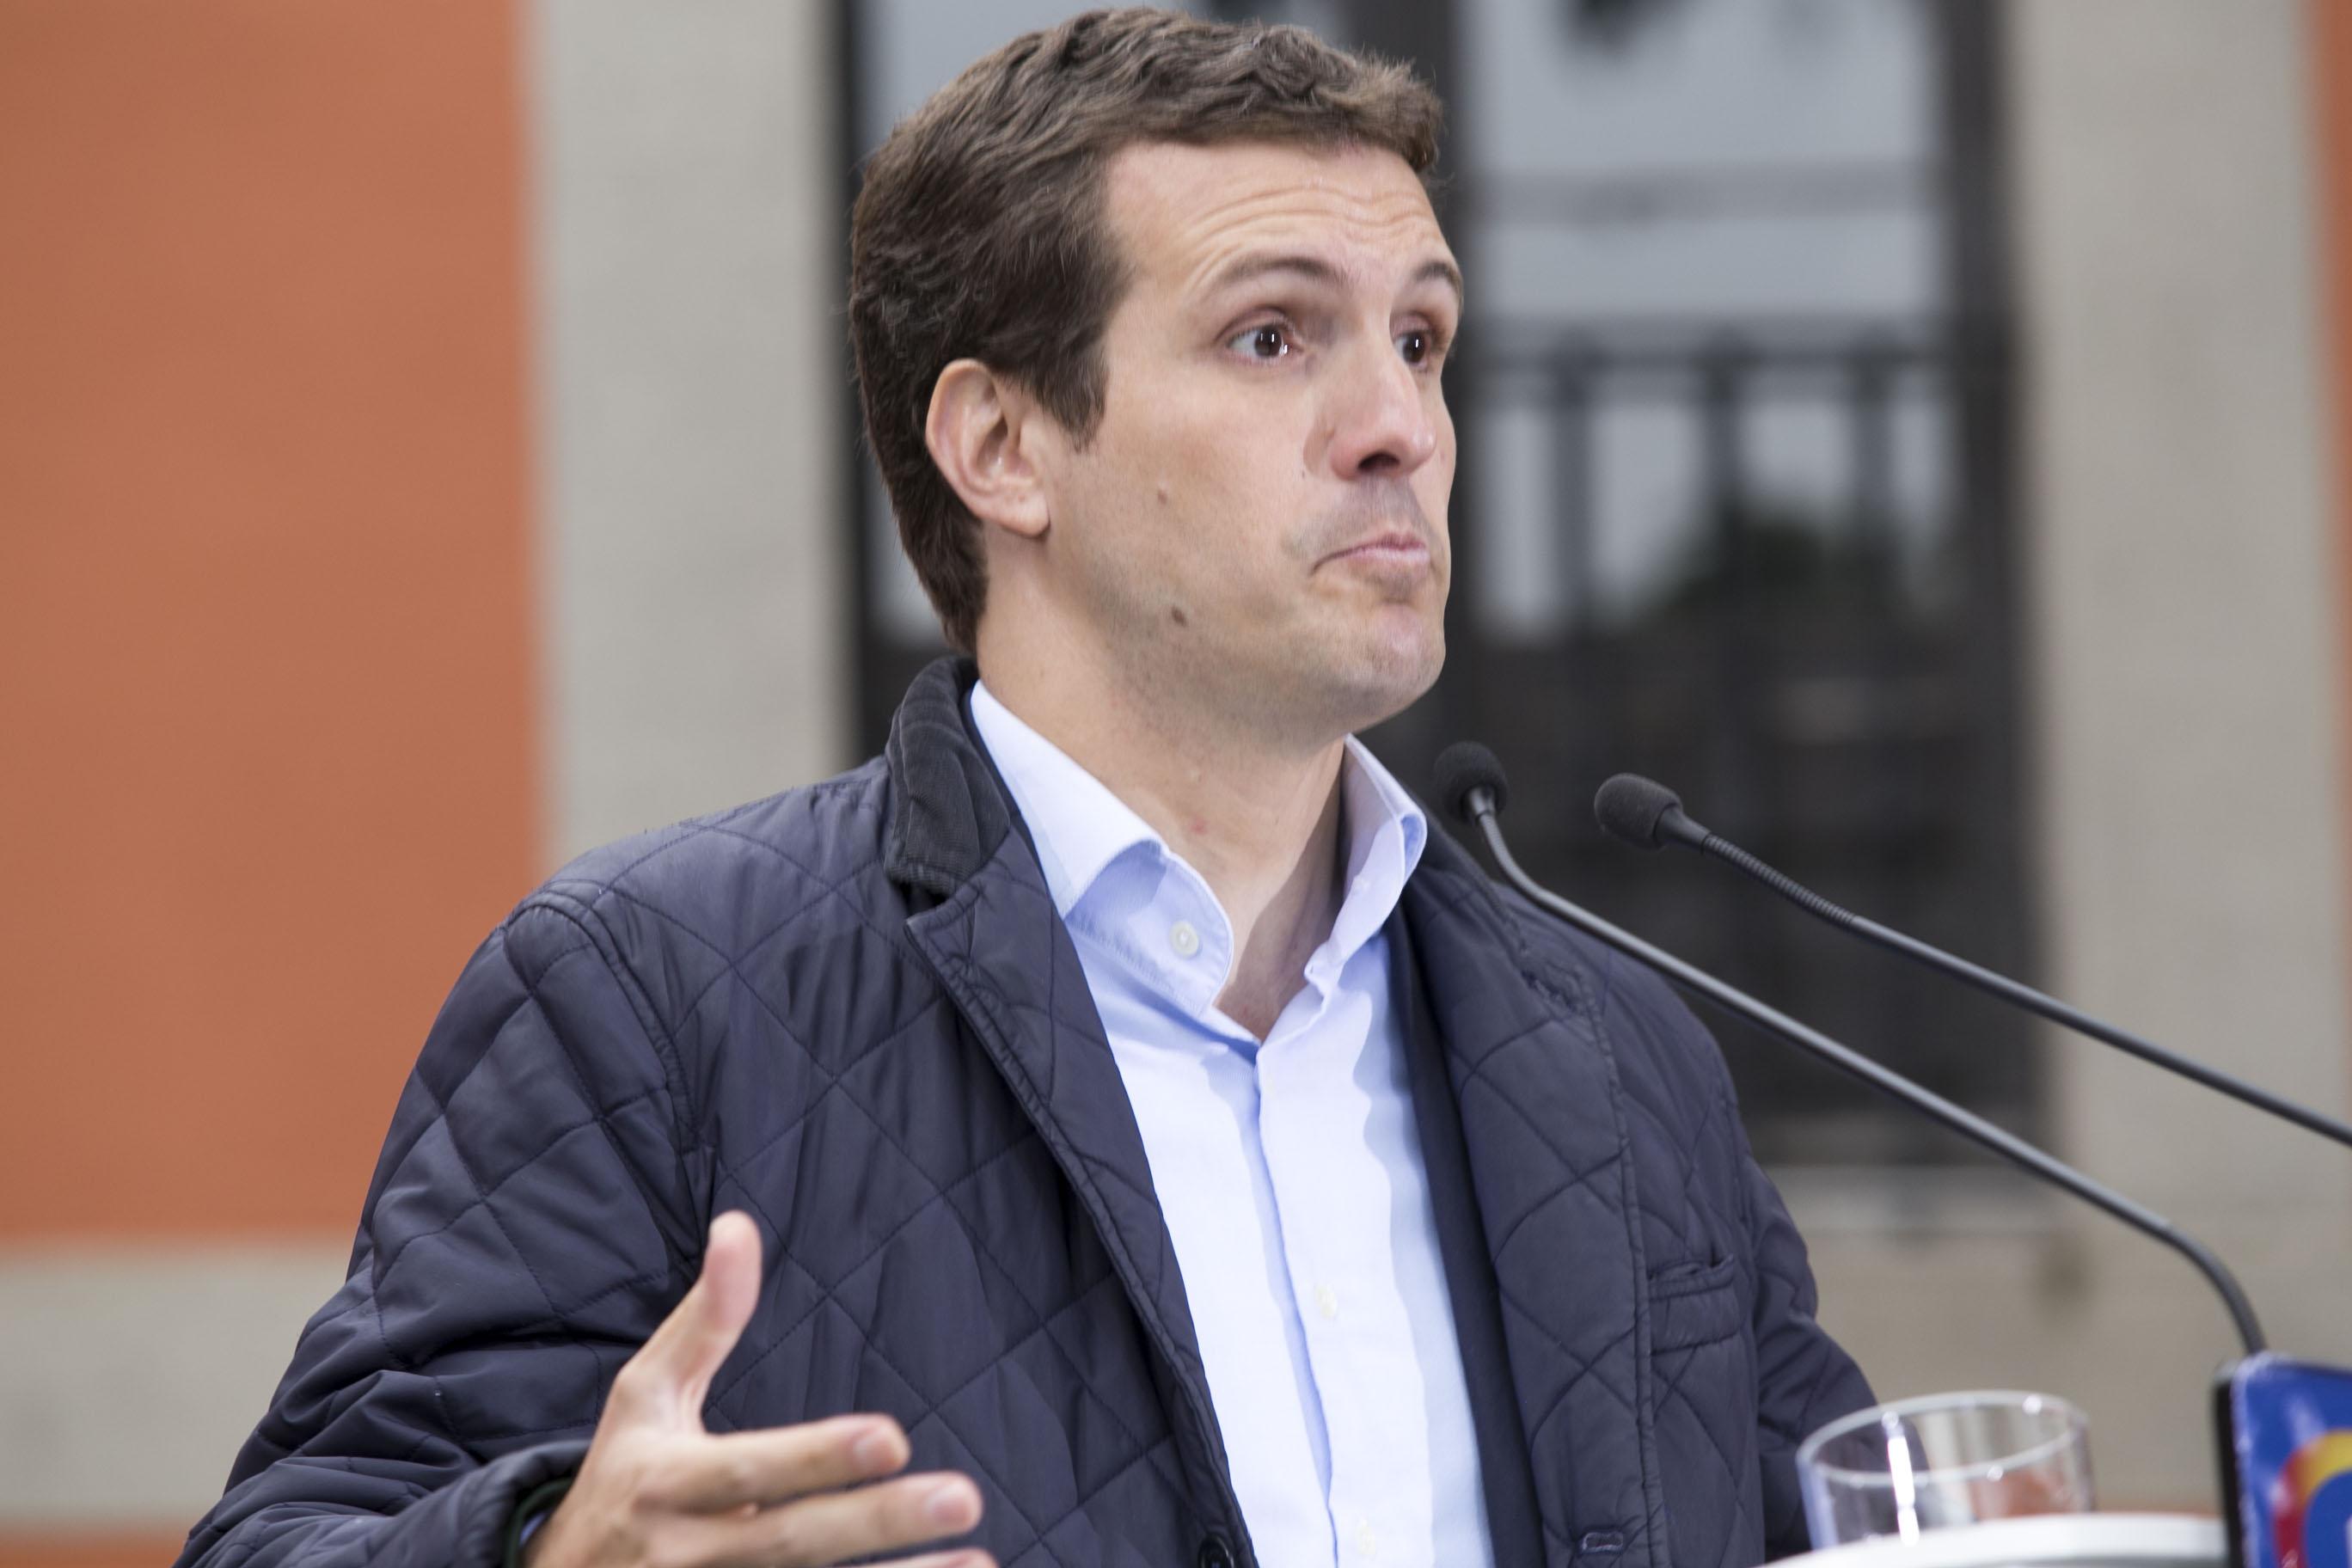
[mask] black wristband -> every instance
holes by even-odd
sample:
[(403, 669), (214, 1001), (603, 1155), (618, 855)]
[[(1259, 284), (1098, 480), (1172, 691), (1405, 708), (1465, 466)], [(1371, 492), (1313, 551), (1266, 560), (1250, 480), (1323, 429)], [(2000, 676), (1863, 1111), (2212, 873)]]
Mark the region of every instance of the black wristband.
[(521, 1568), (523, 1548), (533, 1525), (553, 1511), (569, 1491), (574, 1477), (565, 1476), (543, 1483), (524, 1496), (515, 1509), (508, 1530), (503, 1561), (504, 1568)]

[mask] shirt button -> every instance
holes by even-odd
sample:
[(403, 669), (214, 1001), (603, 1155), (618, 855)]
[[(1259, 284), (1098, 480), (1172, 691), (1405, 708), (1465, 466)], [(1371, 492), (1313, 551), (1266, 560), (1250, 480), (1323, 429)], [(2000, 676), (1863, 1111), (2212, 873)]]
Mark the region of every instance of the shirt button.
[(1316, 1294), (1316, 1303), (1319, 1315), (1326, 1321), (1336, 1320), (1339, 1314), (1339, 1302), (1335, 1291), (1328, 1286), (1318, 1287)]
[(1360, 1521), (1354, 1533), (1354, 1545), (1357, 1552), (1362, 1557), (1370, 1558), (1377, 1554), (1377, 1538), (1370, 1521)]
[(1169, 942), (1172, 950), (1181, 959), (1192, 959), (1200, 951), (1201, 940), (1197, 930), (1188, 921), (1179, 920), (1169, 930)]

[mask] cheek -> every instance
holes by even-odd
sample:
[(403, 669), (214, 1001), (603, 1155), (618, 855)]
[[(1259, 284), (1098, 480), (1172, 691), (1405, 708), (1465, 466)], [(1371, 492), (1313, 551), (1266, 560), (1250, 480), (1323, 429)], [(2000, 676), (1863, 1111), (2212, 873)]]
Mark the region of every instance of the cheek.
[[(1308, 440), (1296, 419), (1237, 394), (1229, 384), (1171, 375), (1148, 389), (1130, 380), (1123, 398), (1116, 391), (1083, 460), (1087, 472), (1083, 504), (1096, 521), (1094, 547), (1103, 570), (1118, 573), (1135, 595), (1159, 590), (1178, 595), (1199, 614), (1221, 604), (1237, 614), (1261, 617), (1295, 588), (1298, 557), (1314, 544), (1315, 498), (1305, 455)], [(1147, 389), (1160, 398), (1154, 406), (1142, 405)]]
[(1093, 474), (1089, 500), (1104, 507), (1127, 509), (1149, 520), (1189, 509), (1224, 482), (1220, 468), (1224, 458), (1214, 424), (1180, 381), (1164, 380), (1154, 385), (1128, 384), (1125, 396), (1112, 397), (1086, 457)]
[(1148, 515), (1158, 532), (1157, 544), (1196, 572), (1220, 570), (1218, 563), (1262, 547), (1258, 536), (1278, 521), (1265, 516), (1264, 498), (1270, 490), (1263, 464), (1227, 439), (1192, 430), (1174, 435), (1161, 449), (1149, 493)]
[(1456, 467), (1457, 450), (1454, 428), (1450, 415), (1440, 402), (1436, 425), (1438, 438), (1436, 453), (1423, 471), (1427, 482), (1422, 500), (1432, 521), (1443, 525)]

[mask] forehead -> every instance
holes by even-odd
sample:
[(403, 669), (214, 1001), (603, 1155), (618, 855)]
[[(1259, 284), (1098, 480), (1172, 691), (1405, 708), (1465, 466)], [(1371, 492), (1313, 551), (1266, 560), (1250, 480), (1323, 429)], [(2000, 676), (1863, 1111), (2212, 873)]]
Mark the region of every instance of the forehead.
[(1106, 174), (1106, 214), (1135, 278), (1179, 292), (1198, 289), (1232, 258), (1264, 246), (1320, 256), (1340, 272), (1377, 275), (1406, 269), (1450, 253), (1420, 179), (1401, 157), (1383, 149), (1358, 146), (1329, 148), (1245, 142), (1199, 146), (1170, 142), (1134, 143), (1114, 154)]

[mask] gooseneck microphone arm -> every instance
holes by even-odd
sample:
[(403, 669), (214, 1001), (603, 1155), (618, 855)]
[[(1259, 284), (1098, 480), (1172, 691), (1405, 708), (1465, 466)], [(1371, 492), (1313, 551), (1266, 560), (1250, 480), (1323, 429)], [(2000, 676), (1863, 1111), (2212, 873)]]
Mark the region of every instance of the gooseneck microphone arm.
[(1620, 774), (1606, 782), (1595, 801), (1595, 814), (1605, 830), (1640, 847), (1654, 849), (1672, 842), (1731, 865), (1824, 921), (2039, 1016), (2347, 1147), (2352, 1147), (2352, 1126), (2085, 1014), (2056, 998), (1840, 907), (1686, 816), (1673, 791), (1638, 775)]
[(2163, 1216), (2098, 1183), (2044, 1152), (1727, 984), (1560, 898), (1532, 879), (1513, 858), (1496, 819), (1504, 795), (1500, 765), (1482, 748), (1458, 744), (1439, 758), (1440, 795), (1455, 816), (1478, 828), (1505, 879), (1538, 906), (1593, 938), (1654, 968), (1687, 989), (1927, 1115), (1936, 1121), (2104, 1211), (2184, 1256), (2221, 1296), (2248, 1355), (2262, 1352), (2266, 1342), (2253, 1309), (2233, 1274), (2211, 1251)]

